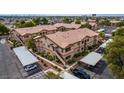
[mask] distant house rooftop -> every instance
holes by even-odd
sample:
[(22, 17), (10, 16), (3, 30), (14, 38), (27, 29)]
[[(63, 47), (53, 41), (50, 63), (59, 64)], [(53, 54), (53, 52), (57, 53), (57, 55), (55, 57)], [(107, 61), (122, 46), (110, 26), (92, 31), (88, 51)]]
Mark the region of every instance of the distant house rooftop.
[(101, 29), (97, 30), (97, 32), (102, 32), (106, 30), (104, 29)]
[(58, 28), (59, 27), (71, 28), (75, 28), (76, 29), (80, 28), (81, 24), (77, 24), (71, 23), (72, 24), (62, 23), (57, 23), (53, 25)]
[(58, 45), (62, 48), (64, 48), (71, 44), (73, 44), (77, 42), (82, 41), (85, 37), (89, 36), (88, 37), (96, 36), (99, 34), (87, 28), (82, 28), (84, 29), (69, 30), (71, 31), (61, 32), (57, 32), (53, 34), (47, 35), (45, 36), (48, 38)]
[(20, 47), (18, 47), (13, 49), (16, 55), (22, 64), (24, 66), (35, 63), (39, 61), (35, 56), (26, 49), (26, 47), (22, 46)]
[(114, 23), (116, 23), (114, 24), (121, 22), (117, 20), (112, 20), (109, 22)]
[(88, 22), (96, 22), (96, 20), (92, 19), (88, 19)]
[(95, 23), (88, 23), (92, 26), (98, 25)]
[(23, 35), (28, 34), (32, 34), (40, 32), (44, 30), (48, 30), (49, 31), (58, 29), (52, 25), (41, 25), (43, 26), (30, 27), (22, 28), (18, 28), (14, 30), (19, 33), (19, 34), (23, 36)]

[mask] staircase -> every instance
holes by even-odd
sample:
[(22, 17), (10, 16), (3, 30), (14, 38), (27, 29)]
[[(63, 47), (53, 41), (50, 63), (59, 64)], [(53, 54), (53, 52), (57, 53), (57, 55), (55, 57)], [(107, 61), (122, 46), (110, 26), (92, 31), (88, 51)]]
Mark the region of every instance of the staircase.
[(62, 57), (61, 57), (57, 51), (54, 51), (48, 48), (44, 47), (42, 47), (46, 50), (49, 50), (50, 51), (57, 56), (57, 57), (63, 64), (65, 67), (65, 63), (66, 63)]
[(65, 61), (64, 60), (57, 52), (53, 51), (53, 52), (63, 64), (65, 67)]

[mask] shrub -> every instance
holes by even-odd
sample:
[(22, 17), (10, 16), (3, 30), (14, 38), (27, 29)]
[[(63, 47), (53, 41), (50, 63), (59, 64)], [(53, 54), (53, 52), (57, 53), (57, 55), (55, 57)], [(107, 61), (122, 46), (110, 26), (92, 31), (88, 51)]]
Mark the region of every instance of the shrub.
[(70, 59), (68, 62), (68, 64), (72, 64), (76, 61), (74, 59)]
[(77, 53), (73, 56), (76, 58), (79, 58), (77, 57), (81, 56), (81, 52)]
[(57, 75), (52, 72), (47, 72), (47, 78), (50, 79), (60, 79), (59, 75)]
[(82, 56), (84, 56), (88, 54), (89, 52), (90, 51), (86, 50), (82, 52)]
[(47, 55), (47, 59), (50, 59), (48, 60), (53, 61), (54, 60), (53, 56), (49, 55)]

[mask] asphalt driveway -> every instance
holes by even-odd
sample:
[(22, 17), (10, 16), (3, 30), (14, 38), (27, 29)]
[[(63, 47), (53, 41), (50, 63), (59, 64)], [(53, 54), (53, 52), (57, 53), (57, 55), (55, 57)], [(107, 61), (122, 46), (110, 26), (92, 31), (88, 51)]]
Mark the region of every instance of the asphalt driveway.
[(19, 68), (18, 63), (20, 63), (16, 56), (14, 54), (9, 48), (6, 44), (0, 43), (0, 79), (14, 79), (23, 78), (22, 74), (20, 70), (20, 66)]

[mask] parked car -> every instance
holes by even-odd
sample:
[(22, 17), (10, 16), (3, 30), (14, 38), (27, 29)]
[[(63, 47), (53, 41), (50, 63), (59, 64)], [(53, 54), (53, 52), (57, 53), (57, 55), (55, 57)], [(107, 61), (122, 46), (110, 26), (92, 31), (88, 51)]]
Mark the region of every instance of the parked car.
[(98, 53), (103, 54), (105, 50), (103, 49), (105, 48), (100, 48), (95, 51)]
[(29, 76), (39, 72), (43, 70), (42, 69), (39, 65), (40, 64), (31, 64), (24, 67), (24, 68), (26, 72), (27, 72)]
[(73, 69), (72, 72), (74, 75), (81, 79), (90, 79), (90, 77), (82, 68), (78, 69), (76, 68), (77, 69)]
[(24, 68), (26, 72), (30, 71), (37, 68), (38, 66), (35, 64), (32, 64), (28, 65)]

